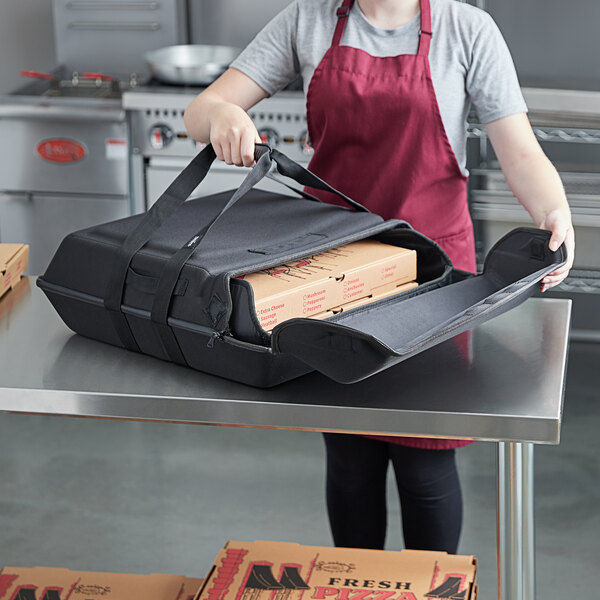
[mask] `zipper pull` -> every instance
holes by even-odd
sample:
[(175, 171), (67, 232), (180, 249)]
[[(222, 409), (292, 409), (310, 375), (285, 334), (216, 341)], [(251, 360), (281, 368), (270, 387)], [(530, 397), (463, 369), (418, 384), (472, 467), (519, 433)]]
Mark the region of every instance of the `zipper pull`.
[(228, 333), (229, 329), (225, 329), (227, 330), (213, 332), (207, 343), (207, 348), (213, 348), (216, 339), (222, 340), (224, 336)]
[(207, 343), (207, 348), (213, 348), (214, 346), (215, 339), (219, 337), (219, 332), (213, 332)]

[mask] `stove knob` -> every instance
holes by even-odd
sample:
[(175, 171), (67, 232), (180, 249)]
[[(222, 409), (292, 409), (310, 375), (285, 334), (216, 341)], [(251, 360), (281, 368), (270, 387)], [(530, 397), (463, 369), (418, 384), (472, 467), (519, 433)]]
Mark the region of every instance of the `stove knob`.
[(262, 143), (267, 144), (271, 147), (275, 147), (280, 143), (280, 138), (278, 134), (274, 129), (268, 128), (263, 128), (258, 131), (260, 138)]
[(165, 125), (156, 125), (150, 129), (150, 141), (152, 148), (158, 150), (162, 149), (170, 144), (173, 139), (174, 135), (173, 131), (169, 127)]
[(314, 148), (308, 138), (308, 133), (305, 129), (298, 137), (302, 153), (307, 156), (312, 156), (314, 152)]

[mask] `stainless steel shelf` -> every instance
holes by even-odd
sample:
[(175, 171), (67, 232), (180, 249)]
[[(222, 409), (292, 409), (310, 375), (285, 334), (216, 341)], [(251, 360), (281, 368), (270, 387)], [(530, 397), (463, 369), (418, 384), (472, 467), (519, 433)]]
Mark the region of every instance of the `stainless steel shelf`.
[[(561, 128), (550, 126), (533, 126), (533, 130), (538, 140), (546, 142), (562, 142), (592, 144), (600, 144), (600, 129)], [(467, 137), (472, 138), (486, 138), (487, 134), (483, 125), (476, 123), (468, 123)]]
[(556, 289), (556, 291), (571, 292), (579, 292), (600, 294), (600, 271), (575, 270), (574, 269), (570, 271), (569, 275)]

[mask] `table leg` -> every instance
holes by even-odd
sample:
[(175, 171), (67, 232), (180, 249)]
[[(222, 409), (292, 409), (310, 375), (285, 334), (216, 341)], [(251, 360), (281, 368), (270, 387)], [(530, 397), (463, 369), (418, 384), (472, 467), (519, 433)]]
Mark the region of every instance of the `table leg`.
[(505, 563), (506, 553), (505, 549), (506, 541), (505, 531), (506, 511), (505, 501), (506, 491), (506, 481), (505, 464), (504, 443), (500, 442), (497, 449), (497, 537), (497, 600), (506, 600), (506, 561)]
[(528, 444), (500, 442), (498, 448), (497, 546), (498, 588), (498, 600), (535, 600), (534, 518), (533, 513), (533, 444)]
[(531, 443), (523, 443), (523, 451), (523, 549), (523, 594), (524, 600), (535, 600), (536, 589), (535, 574), (536, 576), (535, 559), (535, 531), (534, 508), (534, 445)]

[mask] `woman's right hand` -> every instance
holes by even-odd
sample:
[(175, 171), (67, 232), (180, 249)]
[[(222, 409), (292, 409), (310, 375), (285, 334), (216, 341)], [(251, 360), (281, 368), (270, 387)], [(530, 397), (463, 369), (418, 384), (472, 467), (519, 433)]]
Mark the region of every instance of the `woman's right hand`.
[(239, 166), (251, 167), (254, 163), (254, 155), (255, 143), (262, 141), (253, 122), (244, 110), (240, 106), (226, 102), (214, 103), (209, 113), (210, 135), (210, 141), (218, 158), (228, 164), (233, 164)]
[(250, 167), (254, 162), (254, 144), (261, 141), (254, 124), (246, 112), (251, 107), (268, 96), (267, 92), (245, 74), (231, 67), (192, 101), (185, 111), (184, 120), (188, 132), (193, 139), (202, 142), (211, 142), (218, 158), (229, 164)]

